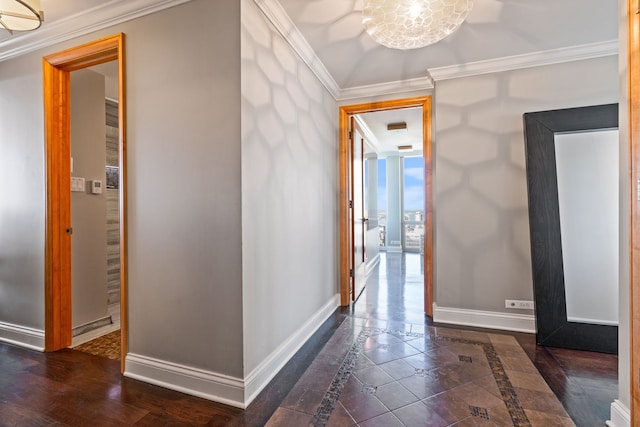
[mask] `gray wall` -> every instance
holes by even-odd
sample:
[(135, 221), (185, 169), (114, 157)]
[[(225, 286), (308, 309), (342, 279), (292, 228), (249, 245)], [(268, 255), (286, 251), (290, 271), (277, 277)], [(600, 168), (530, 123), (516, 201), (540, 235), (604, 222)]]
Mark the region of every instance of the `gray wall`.
[(107, 269), (106, 192), (99, 194), (91, 194), (89, 184), (91, 180), (101, 180), (104, 188), (106, 158), (105, 111), (105, 77), (90, 70), (79, 70), (71, 73), (71, 155), (73, 159), (73, 169), (72, 176), (85, 178), (85, 192), (71, 192), (71, 214), (73, 231), (72, 240), (72, 325), (75, 327), (107, 317)]
[(44, 228), (45, 221), (44, 204), (44, 136), (41, 56), (31, 55), (0, 63), (0, 127), (2, 131), (0, 141), (0, 227), (0, 323), (9, 323), (42, 331), (44, 327)]
[(436, 265), (435, 300), (439, 306), (505, 312), (505, 299), (533, 300), (522, 114), (526, 112), (618, 102), (618, 71), (617, 56), (608, 57), (437, 82), (435, 141), (435, 243)]
[[(119, 32), (126, 33), (127, 84), (129, 272), (129, 352), (237, 377), (243, 376), (242, 340), (240, 133), (240, 3), (232, 0), (213, 1), (195, 0), (182, 5), (32, 53), (0, 64), (0, 122), (4, 131), (0, 143), (0, 197), (10, 203), (2, 203), (0, 209), (0, 307), (0, 321), (43, 329), (44, 175), (42, 84), (42, 56)], [(176, 26), (175, 22), (189, 22), (187, 26)]]
[(252, 0), (242, 0), (242, 196), (244, 349), (245, 375), (252, 371), (338, 293), (337, 212), (337, 123), (337, 104), (314, 75), (264, 17)]
[[(121, 29), (127, 34), (127, 87), (129, 271), (130, 352), (242, 378), (242, 334), (240, 153), (240, 4), (232, 0), (214, 1), (196, 0), (185, 4), (123, 25)], [(175, 22), (189, 22), (177, 27)]]

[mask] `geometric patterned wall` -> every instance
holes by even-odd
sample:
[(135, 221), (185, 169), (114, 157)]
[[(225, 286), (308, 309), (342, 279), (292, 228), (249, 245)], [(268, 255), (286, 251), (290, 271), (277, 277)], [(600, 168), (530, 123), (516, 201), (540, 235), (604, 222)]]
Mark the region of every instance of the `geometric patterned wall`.
[(494, 311), (511, 311), (504, 306), (504, 299), (533, 299), (523, 127), (522, 114), (526, 112), (617, 102), (617, 56), (448, 80), (438, 81), (436, 87), (434, 156), (435, 160), (435, 195), (434, 206), (436, 274), (436, 301), (439, 306)]
[(242, 0), (241, 56), (242, 126), (243, 291), (245, 326), (245, 372), (271, 352), (337, 293), (337, 120), (337, 105), (332, 97), (251, 0)]

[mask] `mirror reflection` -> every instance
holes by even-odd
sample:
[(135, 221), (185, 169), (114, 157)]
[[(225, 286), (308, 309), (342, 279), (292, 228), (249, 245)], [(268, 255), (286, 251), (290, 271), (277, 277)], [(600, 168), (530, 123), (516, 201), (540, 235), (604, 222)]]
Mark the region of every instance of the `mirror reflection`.
[(566, 298), (567, 320), (573, 322), (613, 325), (618, 325), (618, 178), (619, 174), (618, 153), (618, 130), (603, 130), (599, 131), (559, 134), (555, 134), (555, 146), (561, 238)]

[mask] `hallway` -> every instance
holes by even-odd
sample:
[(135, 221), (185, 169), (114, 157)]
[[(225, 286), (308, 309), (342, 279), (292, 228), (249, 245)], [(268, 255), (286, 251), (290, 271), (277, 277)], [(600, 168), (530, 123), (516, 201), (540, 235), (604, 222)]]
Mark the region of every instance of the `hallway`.
[(367, 286), (356, 302), (353, 308), (352, 316), (362, 318), (372, 318), (396, 322), (424, 324), (425, 320), (424, 311), (424, 271), (423, 257), (418, 253), (393, 253), (381, 252), (379, 265), (374, 268), (367, 280)]
[[(615, 356), (555, 349), (536, 348), (533, 335), (437, 326), (425, 319), (423, 312), (423, 294), (422, 257), (418, 254), (382, 253), (379, 265), (370, 276), (366, 288), (351, 310), (344, 310), (349, 315), (307, 371), (284, 400), (268, 424), (272, 426), (308, 425), (351, 426), (444, 426), (454, 425), (525, 426), (574, 425), (563, 407), (538, 371), (542, 365), (550, 377), (556, 380), (563, 377), (567, 380), (558, 392), (579, 426), (603, 425), (608, 416), (608, 406), (617, 393), (617, 360)], [(588, 381), (599, 390), (581, 388), (580, 384)]]
[(126, 378), (120, 375), (119, 362), (69, 349), (53, 353), (40, 353), (0, 342), (0, 425), (116, 425), (303, 426), (307, 425), (348, 426), (526, 426), (575, 425), (568, 419), (563, 404), (577, 426), (602, 426), (609, 414), (609, 406), (617, 393), (617, 356), (537, 347), (533, 335), (440, 326), (424, 320), (422, 312), (422, 283), (420, 254), (383, 254), (380, 264), (371, 276), (366, 289), (353, 308), (339, 308), (321, 327), (245, 411)]

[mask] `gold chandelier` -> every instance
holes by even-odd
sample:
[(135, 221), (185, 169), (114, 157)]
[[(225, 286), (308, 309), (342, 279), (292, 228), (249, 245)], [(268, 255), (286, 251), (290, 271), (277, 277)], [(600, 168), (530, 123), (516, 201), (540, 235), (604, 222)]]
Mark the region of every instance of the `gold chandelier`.
[(44, 15), (40, 8), (40, 0), (0, 0), (0, 28), (3, 28), (11, 34), (15, 31), (30, 31), (39, 28), (44, 19)]
[(364, 5), (362, 22), (368, 34), (377, 42), (382, 45), (390, 48), (406, 50), (427, 46), (437, 42), (456, 31), (466, 18), (473, 5), (473, 0), (365, 0)]

